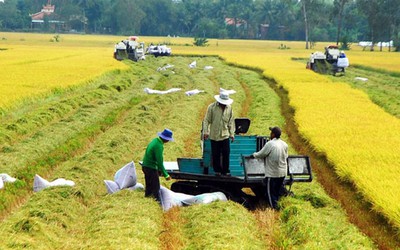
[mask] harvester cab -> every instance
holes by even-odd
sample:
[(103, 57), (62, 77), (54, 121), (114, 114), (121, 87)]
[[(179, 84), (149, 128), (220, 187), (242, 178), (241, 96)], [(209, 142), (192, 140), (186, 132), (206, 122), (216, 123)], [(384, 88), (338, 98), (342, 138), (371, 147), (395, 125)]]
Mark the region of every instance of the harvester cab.
[[(235, 121), (235, 140), (230, 145), (230, 176), (226, 176), (216, 175), (212, 167), (211, 146), (210, 140), (201, 140), (202, 158), (177, 158), (178, 169), (171, 170), (167, 170), (170, 176), (176, 180), (171, 187), (172, 191), (195, 195), (212, 192), (222, 192), (230, 199), (251, 208), (260, 201), (265, 199), (265, 189), (264, 185), (265, 171), (265, 161), (261, 159), (255, 159), (249, 156), (253, 153), (260, 150), (265, 144), (269, 140), (269, 136), (246, 135), (250, 125), (250, 120), (246, 118), (237, 118)], [(308, 156), (289, 156), (287, 160), (288, 162), (288, 174), (285, 180), (285, 185), (282, 189), (286, 194), (290, 193), (291, 185), (295, 182), (308, 182), (312, 181), (311, 165)]]
[(317, 51), (311, 54), (306, 67), (307, 68), (319, 73), (331, 73), (335, 76), (338, 72), (344, 74), (346, 69), (349, 65), (349, 61), (344, 52), (339, 50), (338, 46), (334, 45), (329, 46), (325, 47), (325, 53)]

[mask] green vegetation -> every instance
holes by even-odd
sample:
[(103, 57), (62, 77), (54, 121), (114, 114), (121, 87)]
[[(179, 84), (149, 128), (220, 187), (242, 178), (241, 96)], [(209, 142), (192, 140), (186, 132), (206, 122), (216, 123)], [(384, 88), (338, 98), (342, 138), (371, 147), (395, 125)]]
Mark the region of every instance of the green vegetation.
[(208, 41), (207, 38), (197, 37), (195, 37), (194, 40), (193, 44), (196, 46), (208, 46), (208, 43), (207, 45)]
[[(202, 1), (200, 5), (197, 1), (167, 0), (137, 0), (134, 4), (126, 0), (56, 1), (50, 2), (55, 8), (55, 13), (42, 18), (43, 23), (30, 23), (30, 14), (39, 12), (46, 1), (0, 1), (0, 31), (17, 31), (21, 32), (32, 31), (46, 33), (56, 32), (82, 34), (80, 33), (99, 34), (129, 35), (138, 34), (148, 36), (165, 36), (196, 37), (248, 39), (306, 41), (307, 49), (313, 46), (312, 41), (333, 41), (340, 43), (342, 36), (347, 36), (349, 41), (371, 41), (376, 42), (393, 40), (395, 46), (399, 46), (399, 14), (400, 6), (397, 0), (388, 0), (383, 2), (379, 0), (334, 0), (330, 1), (320, 0), (306, 0), (298, 1), (292, 0), (280, 1), (276, 0), (210, 1)], [(127, 19), (128, 15), (136, 18)], [(63, 21), (62, 25), (56, 22)]]
[(343, 36), (340, 41), (340, 44), (339, 49), (342, 50), (350, 50), (351, 47), (351, 43), (349, 41), (347, 36)]
[[(312, 183), (296, 183), (293, 188), (295, 196), (284, 198), (281, 203), (282, 210), (278, 213), (264, 207), (252, 212), (231, 201), (177, 208), (164, 213), (155, 201), (143, 197), (143, 192), (124, 190), (109, 196), (102, 180), (113, 179), (114, 172), (132, 159), (137, 165), (138, 182), (144, 183), (143, 175), (137, 163), (142, 157), (146, 145), (158, 132), (167, 127), (174, 131), (175, 142), (165, 145), (165, 161), (175, 161), (177, 157), (198, 157), (202, 154), (199, 145), (199, 131), (206, 108), (220, 88), (237, 90), (237, 94), (232, 95), (235, 117), (246, 116), (252, 120), (249, 134), (265, 134), (270, 125), (284, 126), (286, 120), (280, 113), (280, 98), (261, 76), (253, 71), (228, 66), (216, 57), (171, 57), (157, 58), (150, 57), (137, 63), (125, 62), (133, 66), (127, 72), (114, 72), (100, 78), (85, 86), (63, 91), (20, 108), (8, 111), (1, 119), (0, 132), (0, 171), (19, 176), (21, 181), (15, 184), (8, 184), (0, 191), (1, 211), (3, 220), (0, 226), (1, 248), (70, 249), (112, 248), (131, 249), (287, 249), (374, 249), (371, 241), (350, 224), (337, 202), (329, 198), (316, 181)], [(50, 180), (61, 177), (75, 181), (76, 186), (49, 188), (37, 193), (31, 193), (32, 177), (36, 173)], [(183, 88), (180, 92), (163, 95), (148, 95), (142, 90), (146, 87), (161, 90), (172, 88)], [(197, 88), (206, 92), (187, 97), (183, 92)], [(157, 68), (169, 63), (176, 66), (171, 70), (156, 72)], [(198, 69), (189, 69), (188, 63), (197, 60)], [(205, 65), (212, 65), (214, 70), (203, 70)], [(171, 183), (163, 180), (161, 184), (169, 187)], [(296, 153), (290, 145), (291, 155)], [(270, 228), (264, 224), (270, 220)]]
[(278, 49), (283, 50), (290, 49), (290, 47), (285, 45), (286, 44), (280, 44), (280, 47), (279, 45)]

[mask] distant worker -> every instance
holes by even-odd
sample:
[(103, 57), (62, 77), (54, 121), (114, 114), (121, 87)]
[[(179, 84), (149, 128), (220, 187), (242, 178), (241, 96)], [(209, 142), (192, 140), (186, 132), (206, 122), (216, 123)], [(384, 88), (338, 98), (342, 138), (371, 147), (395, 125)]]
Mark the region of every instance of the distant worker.
[(148, 145), (146, 149), (145, 154), (143, 159), (142, 168), (145, 178), (145, 197), (151, 197), (155, 198), (159, 202), (161, 202), (160, 193), (159, 195), (160, 187), (159, 174), (162, 174), (167, 180), (171, 180), (171, 178), (167, 172), (164, 166), (163, 162), (164, 162), (163, 158), (164, 144), (170, 141), (173, 141), (173, 135), (172, 131), (168, 129), (164, 129), (164, 131), (157, 133), (158, 137), (153, 139)]
[(128, 39), (127, 49), (128, 53), (134, 52), (133, 51), (135, 48), (136, 50), (136, 47), (140, 44), (136, 41), (139, 39), (135, 36), (130, 36)]
[(230, 175), (229, 163), (230, 147), (230, 143), (229, 138), (234, 143), (234, 133), (235, 129), (233, 111), (231, 105), (234, 101), (229, 98), (229, 94), (221, 91), (220, 95), (215, 95), (216, 102), (209, 105), (203, 123), (203, 135), (204, 140), (210, 139), (211, 145), (212, 165), (216, 175)]
[(255, 152), (252, 156), (256, 158), (265, 158), (265, 174), (266, 196), (267, 200), (269, 204), (272, 208), (277, 210), (278, 206), (277, 204), (280, 197), (280, 191), (283, 185), (284, 180), (287, 173), (288, 145), (280, 138), (281, 134), (281, 129), (278, 127), (270, 127), (270, 139), (259, 152)]

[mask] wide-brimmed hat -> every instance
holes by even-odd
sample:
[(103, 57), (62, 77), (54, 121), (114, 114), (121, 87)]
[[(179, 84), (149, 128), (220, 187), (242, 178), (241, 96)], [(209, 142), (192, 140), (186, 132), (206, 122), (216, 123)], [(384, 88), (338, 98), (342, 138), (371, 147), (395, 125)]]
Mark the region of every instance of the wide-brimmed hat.
[(158, 132), (157, 135), (161, 138), (165, 140), (172, 141), (174, 141), (173, 136), (172, 138), (173, 134), (172, 131), (166, 128), (163, 132)]
[(215, 95), (214, 97), (217, 101), (218, 102), (224, 105), (229, 105), (233, 103), (233, 100), (229, 98), (229, 94), (224, 92), (222, 92), (218, 95)]

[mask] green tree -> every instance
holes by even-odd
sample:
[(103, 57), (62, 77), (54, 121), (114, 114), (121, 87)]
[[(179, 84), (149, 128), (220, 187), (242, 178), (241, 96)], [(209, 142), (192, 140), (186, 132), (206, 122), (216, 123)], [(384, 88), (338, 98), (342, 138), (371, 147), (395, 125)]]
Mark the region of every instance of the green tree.
[(84, 12), (88, 22), (88, 28), (89, 32), (92, 32), (97, 33), (101, 27), (101, 24), (102, 16), (105, 10), (104, 3), (104, 1), (96, 0), (86, 0), (82, 3), (84, 11)]
[(286, 34), (289, 29), (289, 26), (296, 22), (294, 10), (291, 5), (289, 1), (271, 0), (257, 0), (255, 3), (255, 14), (257, 17), (258, 24), (267, 24), (268, 26), (264, 30), (260, 30), (260, 39), (268, 39), (282, 40), (286, 39)]
[(146, 15), (143, 10), (139, 8), (138, 1), (136, 0), (116, 0), (112, 2), (111, 7), (106, 14), (107, 19), (105, 19), (105, 26), (110, 32), (114, 34), (125, 35), (129, 35), (138, 34), (140, 30), (142, 20)]
[(337, 28), (336, 41), (336, 45), (339, 45), (339, 41), (341, 40), (342, 22), (343, 22), (345, 6), (349, 1), (350, 0), (334, 0), (334, 2), (333, 15), (337, 17)]
[(176, 9), (173, 2), (169, 0), (149, 0), (145, 1), (138, 1), (137, 6), (143, 12), (144, 16), (141, 20), (141, 26), (139, 30), (141, 34), (146, 35), (155, 35), (162, 36), (171, 35), (177, 31), (172, 28), (175, 27), (177, 18)]
[(0, 27), (4, 30), (10, 30), (10, 31), (19, 29), (23, 28), (23, 24), (24, 22), (21, 16), (20, 10), (18, 10), (17, 5), (17, 1), (15, 0), (7, 0), (9, 1), (0, 2), (0, 21), (1, 25)]
[(233, 29), (233, 38), (243, 38), (245, 35), (246, 30), (247, 32), (248, 26), (249, 17), (251, 14), (251, 10), (252, 0), (233, 0), (228, 4), (227, 9), (227, 13), (228, 17), (233, 19), (233, 25), (231, 26)]
[(383, 30), (383, 24), (387, 21), (385, 16), (382, 11), (381, 1), (379, 0), (358, 0), (357, 2), (359, 9), (359, 11), (365, 15), (368, 22), (369, 32), (371, 42), (372, 40), (372, 45), (370, 48), (371, 51), (375, 50), (374, 49), (374, 45), (382, 36)]
[[(388, 41), (393, 40), (395, 45), (396, 46), (395, 51), (400, 51), (400, 0), (383, 0), (383, 3), (381, 3), (382, 8), (382, 12), (385, 18), (383, 19), (387, 21), (387, 23), (385, 26), (385, 30), (387, 30), (387, 33)], [(390, 46), (388, 50), (391, 50)]]

